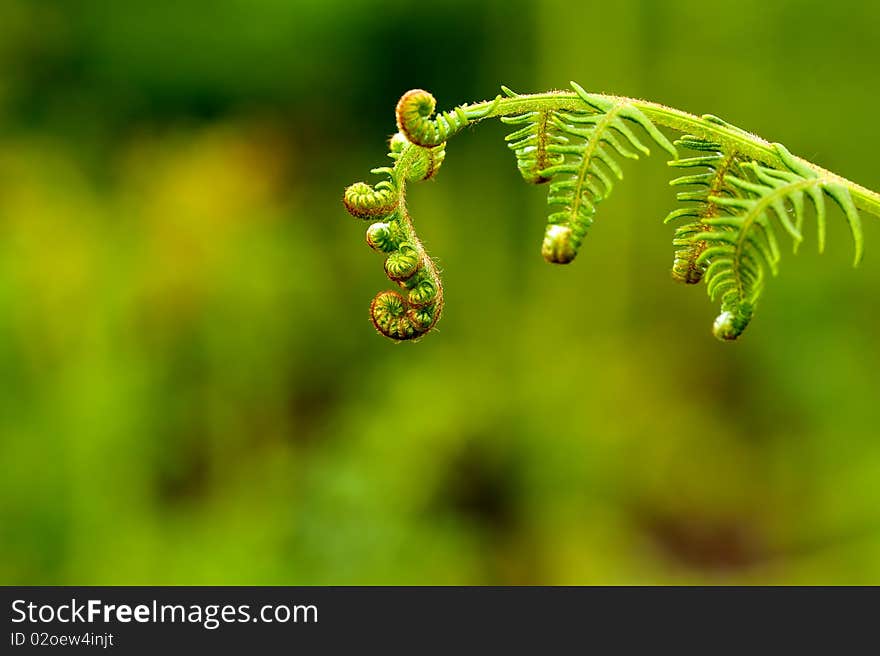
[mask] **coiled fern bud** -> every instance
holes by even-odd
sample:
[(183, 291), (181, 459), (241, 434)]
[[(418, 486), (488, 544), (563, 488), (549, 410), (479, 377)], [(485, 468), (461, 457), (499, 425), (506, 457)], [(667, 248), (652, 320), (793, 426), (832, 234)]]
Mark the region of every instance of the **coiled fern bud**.
[(432, 147), (440, 145), (467, 126), (471, 121), (483, 118), (493, 111), (501, 99), (500, 95), (487, 107), (475, 110), (462, 106), (457, 107), (452, 111), (439, 114), (433, 119), (430, 118), (436, 107), (436, 101), (432, 94), (422, 89), (414, 89), (405, 93), (400, 99), (396, 108), (397, 127), (411, 143), (424, 147)]
[(395, 224), (384, 222), (379, 222), (371, 224), (367, 230), (366, 237), (367, 244), (375, 251), (384, 253), (388, 253), (397, 249), (400, 243), (401, 239)]
[(435, 305), (427, 308), (417, 308), (411, 307), (401, 294), (395, 291), (382, 291), (372, 301), (370, 309), (370, 318), (376, 330), (386, 337), (398, 341), (404, 341), (419, 337), (428, 331), (436, 322), (439, 317), (440, 307)]
[(547, 262), (559, 264), (566, 264), (572, 261), (575, 257), (577, 252), (574, 245), (572, 229), (568, 226), (554, 225), (548, 225), (545, 231), (545, 236), (542, 245), (542, 256)]
[(753, 306), (749, 304), (738, 305), (731, 305), (729, 310), (722, 307), (722, 311), (715, 320), (713, 324), (713, 335), (720, 340), (729, 341), (736, 340), (742, 333), (748, 325), (752, 318)]
[(376, 295), (370, 306), (370, 319), (377, 331), (396, 342), (417, 338), (429, 331), (436, 323), (442, 311), (442, 286), (436, 266), (427, 254), (416, 234), (405, 204), (405, 184), (433, 178), (445, 158), (444, 146), (422, 147), (411, 143), (401, 132), (391, 137), (389, 155), (395, 162), (394, 167), (373, 168), (373, 173), (389, 175), (387, 179), (372, 187), (364, 183), (356, 183), (347, 188), (344, 197), (344, 206), (354, 217), (373, 220), (366, 233), (366, 242), (372, 250), (385, 255), (384, 269), (388, 278), (399, 286), (406, 294), (395, 291), (383, 291)]
[(468, 117), (460, 107), (452, 112), (439, 115), (434, 120), (430, 119), (436, 107), (436, 101), (432, 94), (421, 89), (415, 89), (407, 92), (401, 97), (397, 105), (396, 114), (398, 128), (412, 143), (425, 147), (433, 147), (441, 144), (468, 124)]
[(373, 219), (385, 217), (396, 209), (399, 201), (399, 194), (390, 181), (382, 181), (374, 187), (364, 182), (356, 182), (345, 189), (343, 200), (346, 210), (354, 217), (366, 219)]

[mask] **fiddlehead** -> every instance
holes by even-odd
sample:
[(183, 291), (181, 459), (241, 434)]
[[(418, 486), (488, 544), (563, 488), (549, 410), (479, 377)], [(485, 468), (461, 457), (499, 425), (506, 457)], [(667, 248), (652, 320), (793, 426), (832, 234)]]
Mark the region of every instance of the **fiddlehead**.
[(344, 195), (344, 204), (349, 213), (358, 218), (368, 219), (373, 218), (380, 218), (386, 216), (395, 210), (399, 201), (399, 194), (392, 181), (386, 179), (373, 187), (363, 182), (355, 183), (346, 189)]
[(366, 242), (375, 251), (385, 255), (384, 268), (387, 276), (405, 292), (392, 291), (379, 292), (370, 305), (370, 318), (375, 328), (383, 335), (397, 341), (414, 339), (429, 331), (440, 317), (443, 301), (443, 289), (436, 266), (427, 254), (416, 234), (405, 204), (405, 183), (429, 179), (437, 172), (445, 156), (443, 145), (426, 149), (409, 143), (404, 136), (398, 133), (391, 139), (389, 156), (395, 160), (395, 166), (373, 169), (373, 173), (388, 175), (388, 179), (371, 186), (362, 182), (354, 183), (345, 190), (343, 202), (349, 213), (358, 218), (371, 220), (382, 219), (367, 227)]
[(440, 114), (434, 118), (430, 118), (436, 108), (436, 102), (432, 94), (419, 88), (405, 93), (398, 102), (396, 110), (396, 117), (398, 129), (411, 143), (425, 147), (431, 147), (443, 144), (447, 139), (460, 131), (472, 121), (481, 119), (490, 113), (500, 100), (501, 96), (496, 97), (495, 102), (483, 110), (476, 111), (460, 106), (451, 111)]
[[(688, 171), (671, 182), (675, 186), (693, 187), (676, 195), (685, 206), (667, 215), (666, 222), (682, 220), (673, 237), (673, 278), (686, 283), (706, 282), (710, 298), (721, 300), (721, 312), (712, 330), (719, 339), (736, 339), (749, 323), (769, 272), (775, 275), (780, 257), (778, 228), (789, 234), (796, 248), (801, 240), (807, 202), (815, 208), (820, 252), (825, 244), (826, 198), (831, 198), (844, 212), (856, 245), (856, 263), (862, 255), (862, 236), (858, 208), (880, 216), (880, 195), (797, 157), (785, 149), (709, 115), (697, 116), (648, 101), (591, 93), (572, 82), (572, 90), (522, 96), (503, 86), (504, 96), (434, 115), (436, 101), (426, 90), (407, 91), (397, 104), (396, 118), (399, 131), (391, 141), (392, 166), (372, 170), (389, 177), (373, 186), (359, 182), (347, 188), (342, 202), (352, 215), (373, 221), (367, 232), (367, 244), (385, 256), (385, 272), (402, 290), (382, 292), (372, 302), (370, 317), (379, 332), (397, 341), (423, 336), (437, 323), (444, 301), (438, 270), (418, 239), (405, 203), (405, 184), (433, 177), (445, 157), (445, 142), (467, 126), (495, 116), (516, 129), (506, 137), (522, 177), (531, 184), (549, 183), (548, 203), (551, 207), (541, 253), (550, 262), (563, 264), (573, 261), (600, 205), (623, 174), (618, 158), (635, 159), (650, 152), (635, 132), (641, 130), (674, 157), (669, 166)], [(658, 125), (684, 134), (674, 144), (658, 129)], [(679, 160), (676, 147), (698, 153)]]

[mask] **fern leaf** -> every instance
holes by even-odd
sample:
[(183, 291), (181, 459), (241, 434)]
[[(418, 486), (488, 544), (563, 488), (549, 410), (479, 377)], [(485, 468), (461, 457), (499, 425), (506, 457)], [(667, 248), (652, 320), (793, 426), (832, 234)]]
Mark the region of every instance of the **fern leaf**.
[[(545, 138), (544, 145), (550, 165), (534, 172), (539, 180), (551, 180), (547, 203), (556, 209), (550, 214), (541, 253), (548, 262), (565, 264), (574, 259), (596, 212), (596, 206), (611, 193), (615, 181), (624, 178), (618, 158), (638, 159), (639, 153), (647, 155), (651, 152), (633, 132), (629, 124), (640, 125), (656, 143), (677, 157), (675, 146), (632, 104), (623, 100), (612, 100), (590, 94), (573, 82), (572, 87), (591, 111), (556, 111), (545, 121), (551, 126), (542, 133), (553, 138)], [(527, 126), (513, 135), (528, 139), (540, 133), (541, 116), (525, 119), (536, 127)]]
[(706, 246), (706, 241), (693, 239), (696, 235), (710, 229), (705, 220), (729, 213), (725, 207), (711, 200), (714, 195), (738, 196), (738, 190), (727, 182), (726, 177), (729, 173), (740, 176), (745, 175), (741, 169), (742, 157), (735, 151), (724, 153), (721, 144), (687, 134), (674, 143), (678, 147), (702, 153), (702, 155), (669, 161), (668, 166), (686, 169), (705, 169), (700, 173), (693, 173), (679, 177), (671, 181), (669, 185), (698, 187), (696, 191), (679, 192), (676, 199), (689, 205), (673, 211), (665, 218), (664, 224), (685, 218), (689, 220), (677, 228), (673, 238), (674, 257), (672, 275), (675, 280), (689, 284), (696, 284), (702, 280), (706, 264), (697, 264)]
[(774, 169), (755, 162), (743, 163), (738, 167), (752, 178), (728, 172), (724, 182), (736, 191), (735, 195), (710, 194), (706, 200), (727, 210), (727, 215), (707, 218), (702, 221), (709, 229), (691, 236), (691, 244), (705, 243), (706, 247), (695, 261), (697, 265), (706, 267), (705, 276), (710, 299), (721, 298), (721, 312), (712, 328), (717, 337), (728, 340), (736, 339), (750, 322), (755, 306), (763, 290), (767, 271), (776, 276), (780, 254), (776, 232), (781, 227), (793, 240), (796, 248), (803, 238), (801, 231), (805, 215), (806, 198), (814, 206), (820, 227), (820, 246), (824, 243), (825, 197), (829, 197), (841, 207), (848, 221), (855, 245), (855, 264), (860, 260), (862, 253), (862, 234), (859, 216), (848, 190), (831, 177), (825, 176), (803, 166), (780, 144), (773, 145), (788, 170)]
[(511, 117), (501, 117), (503, 123), (520, 127), (505, 138), (509, 142), (508, 147), (515, 153), (519, 170), (524, 180), (531, 184), (540, 184), (548, 182), (550, 178), (541, 173), (546, 169), (561, 164), (564, 159), (563, 155), (550, 153), (548, 148), (553, 145), (564, 145), (568, 143), (568, 139), (554, 130), (556, 115), (554, 110), (542, 110)]

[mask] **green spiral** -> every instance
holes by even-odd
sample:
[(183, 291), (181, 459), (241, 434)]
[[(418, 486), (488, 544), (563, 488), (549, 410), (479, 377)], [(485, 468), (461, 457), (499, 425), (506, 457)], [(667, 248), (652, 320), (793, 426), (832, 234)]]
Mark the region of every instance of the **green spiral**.
[(375, 251), (384, 253), (388, 253), (394, 250), (399, 246), (400, 240), (396, 227), (392, 223), (379, 222), (371, 224), (367, 230), (366, 237), (367, 244)]
[(377, 331), (386, 337), (396, 341), (404, 341), (418, 338), (428, 332), (440, 317), (441, 303), (433, 303), (425, 307), (412, 307), (402, 295), (395, 291), (383, 291), (376, 295), (370, 306), (370, 319)]
[(384, 267), (389, 279), (399, 282), (407, 280), (414, 275), (420, 266), (422, 261), (422, 254), (417, 246), (411, 242), (402, 242), (395, 251), (391, 252), (387, 258)]
[(384, 217), (394, 211), (399, 202), (399, 194), (391, 181), (381, 181), (375, 187), (363, 182), (358, 182), (347, 187), (344, 193), (343, 202), (346, 209), (353, 217), (365, 219), (375, 219)]
[(414, 147), (413, 151), (415, 155), (411, 164), (407, 171), (407, 182), (417, 182), (430, 179), (434, 177), (441, 166), (445, 158), (445, 144), (431, 148)]
[(395, 341), (416, 339), (431, 330), (440, 317), (443, 303), (443, 291), (437, 268), (425, 251), (416, 233), (405, 203), (405, 188), (407, 183), (429, 179), (437, 173), (445, 157), (444, 145), (424, 147), (412, 143), (403, 132), (398, 132), (389, 141), (389, 156), (394, 162), (394, 166), (373, 168), (372, 173), (388, 175), (388, 179), (371, 186), (362, 182), (349, 186), (344, 193), (344, 204), (349, 213), (358, 218), (370, 219), (374, 221), (366, 230), (366, 243), (372, 250), (385, 256), (384, 269), (388, 278), (399, 286), (403, 293), (396, 291), (383, 291), (376, 295), (370, 306), (370, 319), (377, 331)]
[(742, 305), (726, 304), (722, 304), (722, 311), (715, 320), (713, 326), (713, 335), (720, 340), (729, 341), (734, 341), (740, 336), (749, 324), (751, 320), (753, 312), (753, 305), (747, 303)]
[(439, 114), (434, 119), (430, 118), (436, 107), (436, 100), (430, 92), (420, 89), (414, 89), (405, 93), (400, 99), (396, 108), (396, 117), (398, 129), (404, 134), (411, 143), (424, 147), (434, 147), (442, 144), (449, 138), (459, 132), (472, 121), (481, 119), (493, 111), (501, 99), (500, 95), (483, 110), (470, 110), (462, 106), (457, 107), (453, 110)]

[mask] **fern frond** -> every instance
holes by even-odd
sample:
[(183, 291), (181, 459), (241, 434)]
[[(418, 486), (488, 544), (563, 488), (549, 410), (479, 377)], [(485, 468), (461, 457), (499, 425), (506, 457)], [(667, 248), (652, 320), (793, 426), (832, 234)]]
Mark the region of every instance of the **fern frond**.
[(740, 168), (750, 173), (753, 180), (729, 172), (724, 181), (736, 191), (735, 195), (708, 195), (707, 201), (728, 210), (728, 215), (707, 218), (702, 221), (709, 229), (692, 236), (691, 243), (705, 243), (706, 247), (696, 260), (697, 266), (704, 266), (708, 292), (712, 300), (721, 298), (721, 313), (715, 321), (713, 331), (718, 338), (728, 340), (736, 339), (748, 325), (763, 288), (767, 271), (777, 275), (780, 253), (776, 231), (780, 227), (794, 240), (795, 250), (803, 238), (801, 230), (804, 222), (806, 199), (814, 206), (818, 224), (820, 250), (824, 244), (826, 210), (825, 197), (830, 197), (841, 207), (848, 221), (855, 244), (855, 265), (862, 257), (862, 233), (859, 215), (848, 190), (835, 180), (800, 165), (782, 145), (774, 144), (775, 149), (788, 170), (776, 169), (754, 162), (743, 163)]
[(709, 229), (704, 220), (729, 213), (725, 207), (710, 199), (714, 196), (739, 196), (740, 192), (726, 180), (727, 174), (745, 175), (740, 166), (742, 162), (741, 155), (735, 151), (724, 153), (720, 143), (687, 134), (673, 143), (680, 148), (702, 153), (698, 156), (668, 161), (668, 166), (685, 169), (704, 169), (703, 172), (684, 175), (671, 181), (669, 185), (696, 187), (696, 190), (680, 192), (676, 195), (677, 200), (688, 205), (673, 211), (665, 218), (664, 223), (687, 218), (685, 223), (677, 227), (673, 239), (674, 257), (672, 269), (672, 279), (688, 284), (695, 284), (701, 281), (705, 270), (705, 264), (698, 264), (699, 259), (706, 247), (706, 241), (693, 239), (696, 235)]
[(555, 129), (556, 112), (552, 110), (542, 110), (511, 117), (502, 117), (501, 121), (506, 124), (517, 126), (519, 128), (505, 137), (509, 148), (514, 151), (520, 173), (526, 182), (532, 184), (543, 184), (552, 179), (541, 172), (564, 161), (564, 155), (551, 153), (548, 149), (554, 145), (565, 145), (569, 140)]
[(547, 204), (559, 208), (550, 214), (541, 253), (548, 262), (567, 264), (575, 258), (595, 214), (597, 205), (611, 193), (615, 180), (622, 180), (624, 174), (617, 158), (638, 159), (640, 153), (647, 155), (651, 153), (632, 130), (629, 124), (640, 125), (653, 140), (677, 158), (677, 152), (674, 146), (651, 122), (643, 113), (630, 103), (623, 101), (611, 101), (588, 93), (579, 85), (572, 83), (573, 88), (586, 105), (586, 111), (557, 111), (549, 119), (556, 139), (546, 145), (546, 152), (557, 159), (548, 166), (537, 171), (538, 177), (551, 180)]
[[(406, 184), (433, 177), (445, 159), (445, 141), (472, 124), (495, 116), (515, 128), (506, 138), (523, 179), (532, 184), (549, 183), (548, 200), (551, 209), (542, 245), (542, 256), (551, 263), (568, 263), (574, 259), (594, 219), (597, 207), (624, 175), (619, 161), (650, 154), (636, 132), (639, 127), (674, 159), (668, 165), (683, 172), (670, 184), (688, 188), (676, 194), (683, 206), (667, 215), (666, 222), (681, 221), (674, 234), (673, 279), (692, 284), (704, 280), (711, 298), (721, 300), (721, 311), (712, 330), (723, 341), (738, 338), (750, 321), (768, 275), (777, 273), (780, 251), (778, 230), (787, 233), (798, 249), (809, 203), (815, 209), (820, 253), (824, 249), (828, 197), (843, 210), (855, 243), (857, 264), (863, 251), (859, 208), (880, 217), (880, 195), (791, 154), (785, 149), (709, 114), (698, 116), (659, 104), (633, 98), (589, 93), (572, 81), (573, 90), (522, 95), (502, 86), (503, 96), (434, 115), (436, 103), (432, 94), (419, 88), (405, 93), (396, 106), (397, 133), (391, 141), (392, 166), (373, 169), (373, 173), (388, 176), (378, 184), (356, 183), (347, 188), (342, 202), (351, 215), (372, 221), (366, 236), (369, 247), (385, 256), (384, 272), (401, 290), (380, 292), (371, 303), (370, 318), (378, 331), (396, 341), (417, 338), (435, 326), (443, 307), (443, 291), (438, 270), (417, 236), (405, 202)], [(672, 144), (657, 126), (685, 135)], [(677, 147), (697, 153), (679, 160)]]
[(445, 151), (442, 146), (425, 148), (410, 143), (401, 133), (391, 138), (389, 156), (396, 162), (394, 167), (381, 167), (371, 170), (376, 174), (385, 174), (390, 177), (372, 186), (362, 182), (353, 184), (345, 190), (343, 202), (349, 213), (358, 218), (373, 220), (380, 219), (369, 226), (366, 235), (367, 244), (375, 251), (385, 255), (384, 267), (387, 277), (397, 284), (405, 294), (395, 291), (383, 291), (376, 295), (370, 306), (370, 318), (375, 328), (386, 337), (398, 341), (414, 339), (429, 331), (439, 319), (443, 304), (443, 290), (437, 267), (427, 254), (416, 234), (405, 201), (405, 183), (428, 179), (434, 176), (445, 158)]

